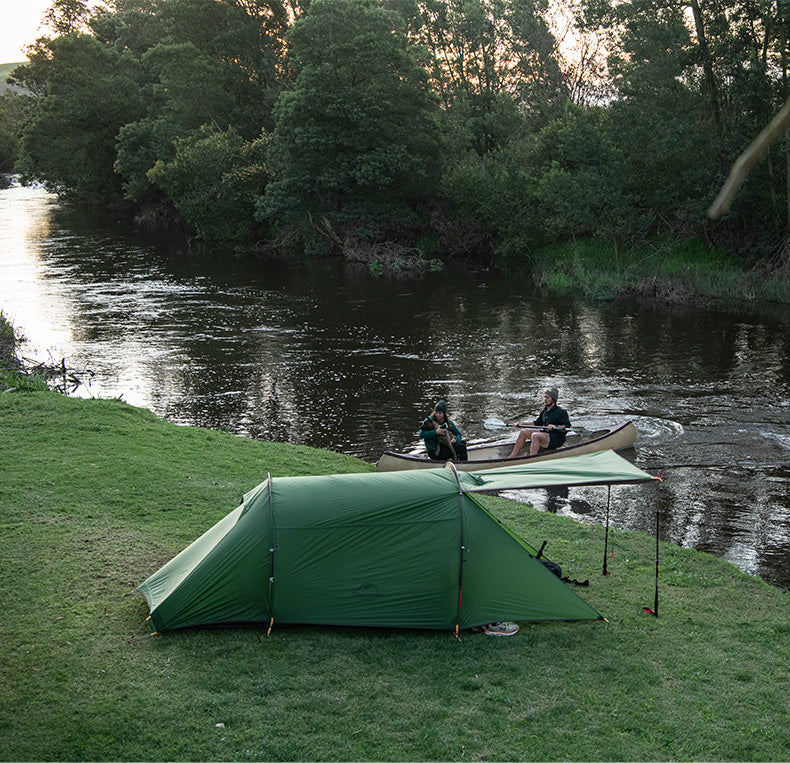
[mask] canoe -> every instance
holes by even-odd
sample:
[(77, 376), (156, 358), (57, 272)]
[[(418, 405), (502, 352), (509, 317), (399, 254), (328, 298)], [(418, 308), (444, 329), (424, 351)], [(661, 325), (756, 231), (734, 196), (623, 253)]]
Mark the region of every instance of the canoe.
[[(513, 447), (513, 442), (503, 442), (486, 445), (472, 445), (467, 448), (468, 460), (464, 462), (455, 462), (455, 467), (461, 471), (475, 471), (536, 462), (612, 449), (619, 451), (633, 446), (636, 440), (637, 430), (630, 420), (619, 426), (583, 432), (572, 431), (567, 435), (565, 443), (562, 447), (551, 450), (544, 450), (533, 456), (526, 454), (528, 445), (522, 450), (522, 454), (515, 458), (507, 458)], [(426, 453), (401, 453), (386, 451), (377, 463), (377, 471), (394, 471), (442, 467), (447, 461), (429, 459)]]

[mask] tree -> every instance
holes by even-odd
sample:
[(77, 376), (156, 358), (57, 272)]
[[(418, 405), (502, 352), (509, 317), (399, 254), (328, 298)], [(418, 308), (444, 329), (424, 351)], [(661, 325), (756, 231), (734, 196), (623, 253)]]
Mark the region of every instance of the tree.
[(88, 3), (83, 0), (55, 0), (45, 14), (44, 19), (58, 36), (69, 34), (84, 29), (89, 13)]
[(433, 86), (439, 94), (445, 110), (461, 109), (461, 115), (484, 121), (495, 113), (503, 97), (509, 97), (534, 124), (542, 125), (563, 109), (569, 93), (565, 77), (558, 64), (557, 43), (546, 20), (547, 4), (546, 0), (387, 0), (386, 5), (399, 11), (408, 24), (414, 38), (427, 52)]
[(314, 0), (306, 14), (295, 23), (291, 39), (290, 62), (295, 75), (294, 88), (281, 94), (275, 109), (275, 126), (270, 162), (276, 177), (258, 206), (258, 218), (279, 224), (285, 223), (305, 231), (322, 219), (352, 231), (382, 231), (397, 221), (411, 221), (422, 200), (430, 197), (435, 191), (438, 174), (438, 138), (434, 101), (427, 87), (427, 74), (420, 66), (397, 15), (381, 8), (374, 0)]
[(272, 110), (275, 97), (282, 88), (282, 52), (287, 14), (278, 0), (241, 2), (229, 0), (121, 0), (116, 12), (99, 14), (91, 23), (97, 34), (107, 45), (132, 54), (139, 59), (144, 76), (141, 97), (145, 105), (145, 115), (138, 121), (124, 126), (119, 133), (116, 169), (123, 181), (124, 193), (138, 204), (161, 204), (164, 200), (161, 188), (152, 184), (148, 172), (158, 162), (168, 163), (175, 157), (175, 140), (187, 138), (206, 124), (220, 133), (230, 128), (248, 142), (256, 140), (262, 129), (270, 131), (273, 125)]
[(0, 95), (0, 172), (7, 173), (12, 172), (19, 153), (19, 142), (24, 124), (31, 115), (33, 100), (30, 96), (9, 91)]
[[(782, 64), (785, 51), (772, 49), (772, 42), (784, 40), (781, 4), (734, 0), (663, 0), (585, 1), (583, 23), (608, 30), (609, 66), (618, 93), (611, 106), (613, 137), (628, 159), (628, 189), (654, 221), (675, 234), (709, 235), (705, 213), (727, 171), (727, 167), (783, 103)], [(777, 156), (772, 156), (756, 171), (734, 207), (732, 216), (713, 231), (723, 241), (733, 235), (749, 237), (752, 250), (759, 235), (765, 240), (778, 234), (777, 221), (784, 218), (782, 200), (786, 197), (785, 174)]]
[(53, 40), (42, 38), (30, 50), (30, 64), (16, 69), (15, 77), (37, 95), (34, 112), (22, 133), (20, 169), (26, 177), (43, 181), (49, 188), (74, 194), (79, 198), (105, 201), (118, 199), (121, 194), (120, 184), (114, 170), (116, 137), (121, 126), (138, 118), (142, 110), (139, 94), (139, 68), (133, 59), (103, 45), (91, 36), (78, 33), (71, 33)]
[(609, 52), (608, 66), (617, 94), (608, 107), (608, 130), (610, 139), (624, 156), (623, 190), (634, 202), (634, 227), (640, 218), (646, 218), (650, 224), (663, 226), (665, 232), (686, 234), (704, 224), (704, 211), (711, 193), (717, 165), (716, 130), (710, 110), (706, 108), (706, 98), (699, 85), (697, 50), (687, 15), (682, 2), (657, 2), (653, 0), (627, 0), (621, 3), (588, 2), (584, 23), (607, 28)]
[(606, 112), (601, 109), (569, 107), (565, 117), (550, 124), (539, 135), (533, 160), (536, 166), (536, 181), (532, 191), (543, 231), (550, 242), (590, 237), (606, 238), (617, 247), (635, 216), (628, 197), (628, 185), (625, 181), (626, 163), (622, 152), (613, 144), (607, 128)]
[(264, 191), (268, 178), (265, 161), (266, 136), (246, 143), (232, 128), (222, 132), (205, 125), (197, 132), (176, 140), (174, 158), (168, 162), (158, 160), (149, 173), (151, 181), (163, 189), (180, 214), (194, 229), (199, 237), (209, 241), (241, 241), (249, 236), (254, 216), (254, 206), (257, 198)]

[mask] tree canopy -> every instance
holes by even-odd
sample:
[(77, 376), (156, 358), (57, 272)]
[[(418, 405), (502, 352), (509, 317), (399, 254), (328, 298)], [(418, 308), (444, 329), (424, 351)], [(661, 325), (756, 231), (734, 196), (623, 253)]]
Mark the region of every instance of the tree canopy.
[(373, 0), (314, 0), (308, 13), (297, 21), (289, 38), (294, 85), (280, 95), (274, 109), (275, 123), (270, 158), (275, 177), (259, 203), (259, 217), (274, 224), (316, 225), (317, 220), (326, 220), (336, 227), (350, 222), (368, 235), (379, 235), (397, 220), (404, 224), (436, 194), (439, 171), (439, 137), (435, 101), (427, 86), (427, 75), (401, 27), (402, 19)]
[(535, 247), (583, 238), (622, 244), (659, 237), (706, 240), (750, 261), (768, 258), (786, 231), (790, 206), (786, 149), (775, 145), (752, 172), (723, 221), (711, 222), (704, 215), (734, 160), (787, 99), (790, 22), (786, 5), (737, 0), (578, 0), (561, 6), (549, 0), (114, 0), (95, 9), (80, 0), (56, 0), (46, 15), (55, 33), (31, 44), (28, 63), (15, 69), (12, 80), (29, 94), (0, 96), (0, 165), (78, 199), (151, 208), (178, 216), (203, 240), (289, 247), (299, 254), (340, 252), (352, 242), (392, 242), (426, 257), (525, 258)]

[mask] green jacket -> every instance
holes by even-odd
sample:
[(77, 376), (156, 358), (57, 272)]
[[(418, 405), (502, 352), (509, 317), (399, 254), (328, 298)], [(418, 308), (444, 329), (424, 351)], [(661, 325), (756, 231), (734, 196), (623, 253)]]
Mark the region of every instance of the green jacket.
[[(435, 452), (438, 446), (436, 429), (434, 427), (435, 421), (431, 415), (422, 421), (419, 433), (420, 438), (424, 439), (427, 452)], [(452, 420), (448, 418), (446, 419), (447, 428), (453, 433), (456, 443), (460, 443), (462, 439), (462, 433)]]

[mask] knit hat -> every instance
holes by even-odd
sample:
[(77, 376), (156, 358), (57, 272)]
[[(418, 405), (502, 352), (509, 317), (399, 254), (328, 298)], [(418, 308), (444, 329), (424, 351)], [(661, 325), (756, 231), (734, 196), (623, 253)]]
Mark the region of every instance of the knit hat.
[(546, 390), (546, 394), (550, 395), (553, 399), (555, 403), (557, 402), (559, 393), (557, 388), (553, 387)]
[(434, 410), (438, 412), (445, 413), (446, 415), (447, 411), (447, 405), (445, 401), (441, 400), (436, 403)]

